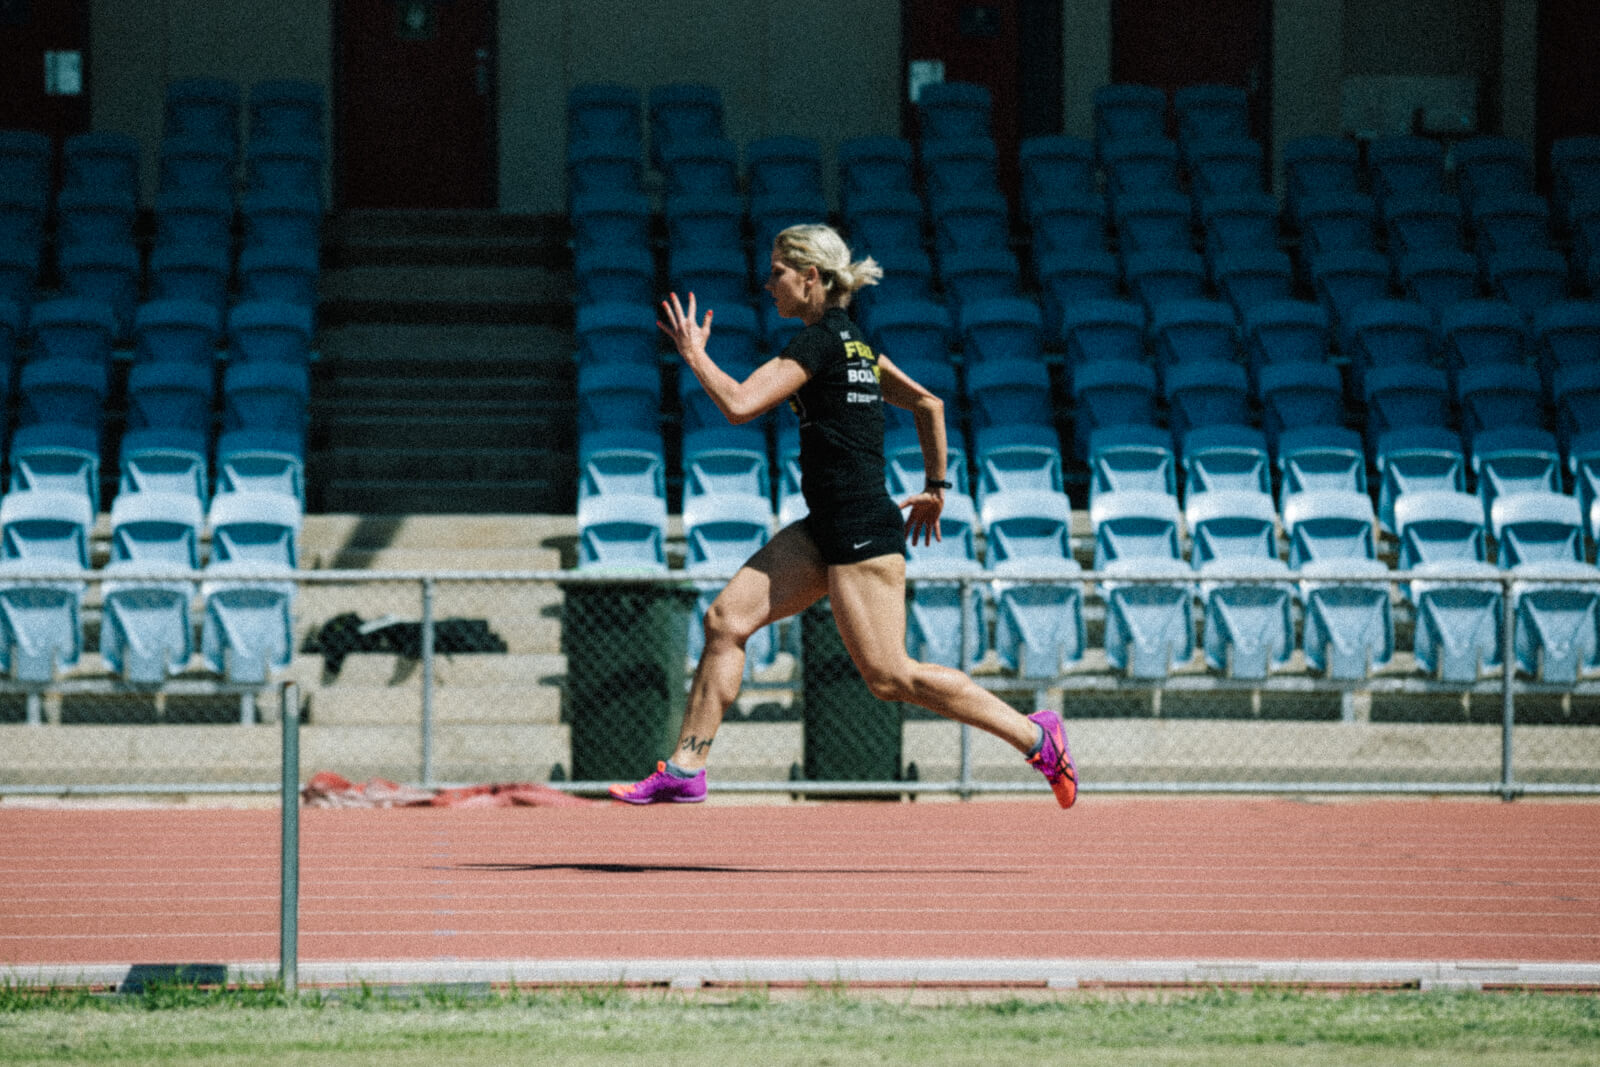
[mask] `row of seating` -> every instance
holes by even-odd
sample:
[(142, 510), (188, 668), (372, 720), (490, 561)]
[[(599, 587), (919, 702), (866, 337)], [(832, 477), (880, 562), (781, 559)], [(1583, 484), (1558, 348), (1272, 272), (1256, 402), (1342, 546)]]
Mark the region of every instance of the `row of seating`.
[(312, 309), (302, 304), (271, 300), (243, 302), (224, 312), (212, 303), (178, 298), (148, 301), (138, 306), (128, 349), (122, 349), (113, 312), (108, 303), (91, 299), (66, 297), (37, 303), (29, 308), (0, 299), (0, 367), (43, 360), (67, 358), (108, 365), (124, 350), (135, 364), (189, 364), (208, 369), (221, 360), (240, 362), (278, 362), (304, 366), (314, 358)]

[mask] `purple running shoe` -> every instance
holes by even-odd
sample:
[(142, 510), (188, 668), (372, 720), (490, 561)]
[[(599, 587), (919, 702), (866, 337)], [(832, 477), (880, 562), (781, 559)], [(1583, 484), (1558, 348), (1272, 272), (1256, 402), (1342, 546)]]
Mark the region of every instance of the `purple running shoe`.
[(1027, 762), (1043, 773), (1050, 785), (1061, 808), (1068, 809), (1075, 803), (1078, 783), (1076, 771), (1061, 719), (1055, 711), (1041, 710), (1027, 717), (1040, 726), (1044, 739), (1038, 752), (1027, 758)]
[(656, 772), (635, 784), (614, 784), (608, 788), (613, 798), (626, 803), (640, 805), (666, 802), (679, 803), (697, 803), (704, 800), (707, 792), (705, 770), (701, 770), (693, 778), (683, 779), (668, 773), (664, 761), (658, 761)]

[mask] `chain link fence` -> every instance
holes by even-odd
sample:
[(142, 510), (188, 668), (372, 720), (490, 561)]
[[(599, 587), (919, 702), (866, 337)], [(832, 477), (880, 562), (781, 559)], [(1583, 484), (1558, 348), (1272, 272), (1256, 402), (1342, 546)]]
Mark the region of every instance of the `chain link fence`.
[[(586, 791), (647, 775), (675, 741), (700, 640), (698, 618), (720, 582), (579, 572), (457, 573), (310, 571), (269, 577), (292, 592), (286, 661), (263, 680), (235, 676), (250, 656), (217, 655), (206, 575), (197, 573), (182, 622), (190, 643), (173, 649), (158, 680), (132, 679), (133, 656), (105, 644), (109, 628), (127, 629), (97, 575), (78, 584), (40, 680), (37, 625), (12, 574), (0, 591), (7, 673), (0, 688), (0, 793), (271, 791), (278, 787), (280, 686), (293, 681), (300, 695), (303, 769), (429, 785), (538, 780)], [(1528, 578), (1439, 575), (1433, 588), (1481, 593), (1474, 613), (1432, 616), (1413, 607), (1397, 575), (1377, 583), (1363, 622), (1296, 583), (1201, 583), (1163, 572), (1074, 575), (921, 574), (908, 585), (909, 644), (914, 655), (959, 666), (1021, 711), (1058, 707), (1066, 718), (1086, 790), (1600, 792), (1600, 582), (1547, 582), (1562, 597), (1531, 598)], [(751, 641), (743, 690), (717, 736), (711, 764), (718, 789), (806, 794), (1032, 791), (1044, 784), (1007, 744), (914, 707), (874, 699), (848, 660), (825, 601)], [(1374, 588), (1372, 577), (1320, 587)], [(1440, 680), (1466, 663), (1471, 677)]]

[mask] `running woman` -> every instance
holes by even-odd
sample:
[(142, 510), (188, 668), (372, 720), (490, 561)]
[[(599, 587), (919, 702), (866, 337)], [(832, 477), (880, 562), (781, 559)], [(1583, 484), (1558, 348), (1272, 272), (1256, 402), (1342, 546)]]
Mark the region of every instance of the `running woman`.
[[(699, 802), (706, 796), (706, 764), (713, 739), (742, 682), (746, 641), (760, 629), (828, 597), (844, 645), (872, 694), (883, 700), (915, 703), (950, 719), (984, 729), (1014, 746), (1048, 780), (1062, 809), (1076, 800), (1077, 776), (1060, 717), (1051, 710), (1024, 716), (958, 670), (912, 660), (905, 648), (906, 543), (939, 538), (947, 460), (943, 402), (869, 347), (846, 311), (854, 291), (881, 279), (882, 271), (871, 258), (855, 262), (842, 238), (829, 226), (812, 224), (786, 228), (775, 240), (766, 288), (780, 315), (806, 324), (781, 353), (740, 381), (721, 370), (705, 352), (714, 316), (709, 308), (699, 323), (694, 293), (684, 308), (675, 292), (663, 303), (664, 321), (658, 322), (702, 387), (732, 424), (743, 424), (787, 401), (800, 421), (802, 489), (810, 514), (778, 532), (748, 560), (710, 606), (704, 619), (705, 647), (696, 669), (676, 750), (652, 775), (634, 784), (611, 786), (612, 797), (630, 804)], [(925, 489), (896, 504), (884, 488), (884, 401), (912, 412), (924, 457)]]

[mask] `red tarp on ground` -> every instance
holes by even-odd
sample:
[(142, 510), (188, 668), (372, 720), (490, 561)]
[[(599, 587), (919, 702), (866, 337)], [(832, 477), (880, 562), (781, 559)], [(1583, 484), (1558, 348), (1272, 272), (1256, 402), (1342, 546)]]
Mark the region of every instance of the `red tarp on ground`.
[(567, 794), (547, 786), (533, 783), (511, 783), (489, 784), (454, 789), (432, 790), (406, 786), (383, 779), (372, 779), (363, 783), (354, 783), (336, 773), (324, 771), (313, 776), (302, 789), (302, 803), (309, 807), (351, 807), (374, 808), (434, 806), (439, 807), (506, 807), (515, 806), (560, 807), (585, 806), (598, 802)]

